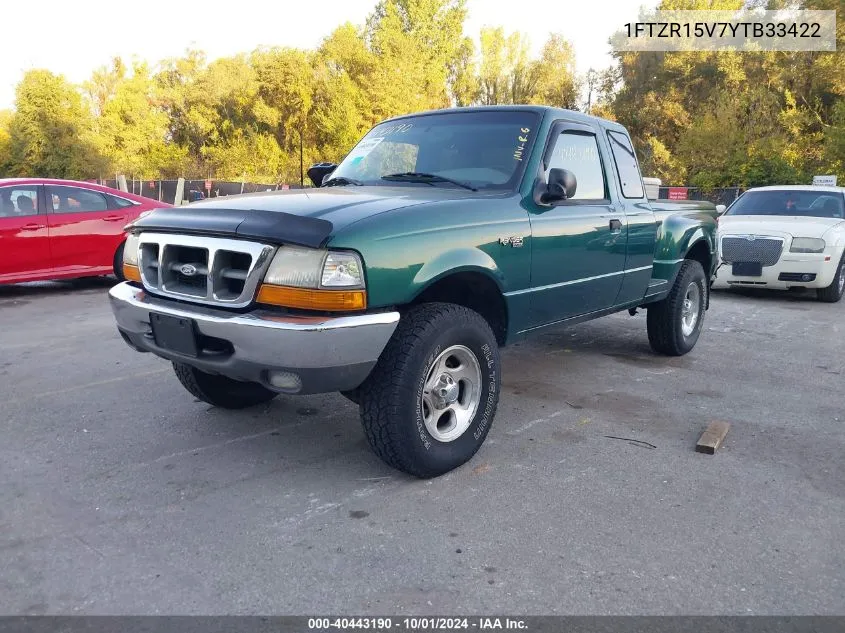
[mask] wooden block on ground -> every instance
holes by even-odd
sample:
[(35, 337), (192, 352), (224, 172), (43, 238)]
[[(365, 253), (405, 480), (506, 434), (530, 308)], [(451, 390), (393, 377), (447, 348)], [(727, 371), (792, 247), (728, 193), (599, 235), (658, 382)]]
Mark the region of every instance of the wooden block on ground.
[(714, 454), (721, 445), (730, 427), (730, 423), (719, 421), (713, 421), (708, 426), (698, 441), (696, 447), (697, 452), (709, 454)]

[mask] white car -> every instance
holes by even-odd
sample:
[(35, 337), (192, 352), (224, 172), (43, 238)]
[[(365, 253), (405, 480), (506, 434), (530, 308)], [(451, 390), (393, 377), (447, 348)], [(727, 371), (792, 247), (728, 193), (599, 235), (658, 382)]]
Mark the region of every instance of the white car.
[(773, 186), (750, 189), (743, 194), (719, 217), (717, 238), (720, 260), (715, 286), (760, 287), (780, 289), (795, 287), (815, 288), (820, 301), (837, 302), (842, 298), (845, 287), (845, 188), (821, 186)]

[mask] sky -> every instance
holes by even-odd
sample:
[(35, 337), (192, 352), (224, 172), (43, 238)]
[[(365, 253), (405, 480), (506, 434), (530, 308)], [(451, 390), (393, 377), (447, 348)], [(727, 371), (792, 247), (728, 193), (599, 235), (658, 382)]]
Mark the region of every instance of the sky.
[[(13, 106), (15, 86), (29, 68), (44, 68), (64, 75), (71, 81), (79, 84), (117, 55), (130, 62), (133, 58), (154, 62), (181, 55), (188, 47), (204, 50), (210, 59), (250, 51), (260, 46), (316, 47), (336, 26), (347, 21), (362, 25), (378, 0), (227, 0), (149, 0), (136, 4), (99, 0), (37, 0), (37, 18), (28, 2), (4, 3), (0, 33), (0, 109)], [(640, 5), (655, 6), (657, 0), (468, 0), (465, 33), (476, 39), (482, 26), (503, 26), (507, 32), (518, 31), (528, 33), (534, 52), (538, 51), (550, 32), (560, 32), (574, 44), (579, 72), (611, 65), (607, 40), (611, 34), (636, 17)]]

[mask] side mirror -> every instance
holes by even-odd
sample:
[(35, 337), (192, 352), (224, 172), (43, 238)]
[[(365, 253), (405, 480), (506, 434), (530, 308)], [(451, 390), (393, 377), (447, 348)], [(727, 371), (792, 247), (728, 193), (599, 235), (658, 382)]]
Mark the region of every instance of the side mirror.
[(320, 187), (327, 176), (331, 174), (336, 169), (337, 165), (336, 163), (323, 162), (312, 165), (306, 172), (309, 178), (315, 187)]
[(721, 216), (725, 213), (727, 209), (726, 205), (721, 204), (717, 204), (716, 206), (716, 210), (717, 216)]
[(546, 191), (541, 194), (541, 201), (547, 203), (569, 199), (574, 196), (577, 189), (577, 179), (573, 173), (565, 169), (558, 168), (554, 168), (549, 171)]

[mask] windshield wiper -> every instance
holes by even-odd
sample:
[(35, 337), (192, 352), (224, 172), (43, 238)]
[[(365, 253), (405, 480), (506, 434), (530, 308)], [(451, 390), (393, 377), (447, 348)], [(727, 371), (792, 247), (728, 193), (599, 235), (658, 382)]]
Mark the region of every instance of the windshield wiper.
[(357, 186), (363, 186), (364, 183), (358, 180), (343, 176), (338, 176), (331, 178), (322, 184), (323, 187), (330, 186), (347, 185), (349, 184)]
[(390, 174), (380, 177), (384, 180), (402, 181), (411, 182), (421, 182), (433, 185), (440, 182), (453, 184), (472, 191), (477, 191), (477, 188), (463, 182), (435, 174), (422, 172), (401, 172), (403, 173)]

